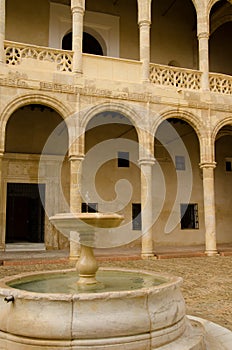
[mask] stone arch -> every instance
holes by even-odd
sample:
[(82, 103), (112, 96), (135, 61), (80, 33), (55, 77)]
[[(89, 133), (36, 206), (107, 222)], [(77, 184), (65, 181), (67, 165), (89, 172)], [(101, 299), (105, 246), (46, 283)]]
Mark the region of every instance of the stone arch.
[[(209, 0), (208, 5), (207, 3), (207, 8), (209, 14), (212, 8), (216, 3), (220, 1), (221, 0)], [(232, 4), (232, 1), (230, 0), (226, 0), (231, 4)]]
[[(191, 1), (193, 4), (195, 8), (196, 11), (199, 6), (199, 0), (191, 0)], [(138, 3), (142, 0), (137, 0), (138, 5), (140, 4)], [(154, 2), (156, 0), (151, 0), (151, 2)], [(215, 0), (218, 1), (220, 0)]]
[(231, 125), (232, 127), (232, 116), (225, 118), (217, 123), (214, 128), (213, 128), (211, 137), (212, 137), (213, 144), (215, 144), (216, 139), (217, 135), (220, 130), (221, 129), (225, 126), (227, 125)]
[(211, 10), (214, 5), (215, 4), (219, 1), (221, 0), (209, 0), (207, 7), (208, 11), (209, 14)]
[(2, 122), (0, 132), (0, 149), (3, 153), (4, 152), (5, 142), (5, 138), (6, 126), (8, 121), (11, 116), (17, 109), (26, 105), (33, 104), (43, 104), (55, 110), (64, 120), (72, 114), (73, 112), (69, 107), (65, 105), (59, 100), (53, 97), (48, 96), (43, 94), (26, 94), (28, 95), (23, 95), (16, 98), (9, 103), (7, 105), (2, 112)]
[(202, 130), (204, 130), (204, 127), (200, 119), (192, 114), (186, 111), (174, 110), (168, 110), (167, 112), (161, 113), (159, 117), (155, 122), (152, 127), (152, 132), (154, 137), (159, 126), (163, 121), (168, 119), (171, 118), (175, 118), (186, 121), (186, 122), (190, 124), (196, 133), (200, 142), (201, 139), (203, 135), (202, 134)]
[(113, 112), (117, 112), (123, 115), (127, 118), (128, 118), (134, 127), (137, 133), (139, 141), (141, 140), (141, 132), (140, 130), (141, 116), (130, 107), (122, 103), (106, 102), (107, 103), (102, 103), (94, 106), (89, 109), (86, 113), (82, 111), (83, 115), (83, 116), (80, 121), (80, 126), (83, 132), (84, 133), (86, 129), (88, 122), (96, 115), (102, 112), (110, 111)]
[(232, 14), (229, 14), (227, 15), (220, 18), (219, 17), (217, 21), (215, 21), (211, 27), (211, 34), (212, 34), (222, 25), (229, 22), (232, 22)]
[(204, 151), (204, 143), (205, 137), (206, 137), (204, 133), (206, 128), (198, 117), (186, 111), (174, 110), (168, 110), (167, 112), (161, 113), (159, 117), (155, 122), (152, 127), (152, 131), (154, 138), (155, 136), (157, 131), (162, 122), (170, 118), (174, 118), (182, 120), (186, 122), (192, 127), (196, 134), (199, 142), (200, 150), (200, 152), (201, 156)]
[(191, 0), (194, 6), (196, 11), (197, 11), (198, 5), (198, 0)]

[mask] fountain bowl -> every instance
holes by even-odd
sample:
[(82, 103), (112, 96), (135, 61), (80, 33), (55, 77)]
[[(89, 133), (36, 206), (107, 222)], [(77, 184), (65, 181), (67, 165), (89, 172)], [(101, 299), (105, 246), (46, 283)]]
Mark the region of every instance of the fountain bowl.
[[(68, 270), (21, 274), (17, 276), (4, 278), (0, 282), (0, 348), (10, 350), (41, 350), (45, 348), (51, 350), (123, 350), (151, 350), (155, 349), (164, 350), (168, 349), (167, 344), (174, 346), (177, 341), (177, 347), (169, 349), (204, 350), (202, 329), (193, 328), (185, 314), (185, 303), (180, 288), (183, 280), (179, 277), (160, 275), (150, 271), (145, 271), (111, 268), (113, 269), (100, 269), (101, 273), (118, 271), (123, 274), (129, 272), (144, 275), (161, 280), (160, 285), (145, 286), (132, 290), (98, 291), (94, 293), (88, 292), (78, 293), (56, 293), (56, 291), (44, 293), (18, 289), (11, 286), (20, 281), (40, 279), (58, 274), (63, 276)], [(181, 339), (188, 345), (184, 347), (179, 347)]]
[(49, 218), (49, 219), (54, 225), (58, 227), (59, 230), (64, 232), (68, 231), (69, 234), (71, 230), (77, 231), (89, 231), (91, 227), (96, 228), (106, 228), (106, 229), (118, 227), (124, 219), (124, 216), (114, 213), (103, 213), (97, 212), (95, 213), (59, 213)]

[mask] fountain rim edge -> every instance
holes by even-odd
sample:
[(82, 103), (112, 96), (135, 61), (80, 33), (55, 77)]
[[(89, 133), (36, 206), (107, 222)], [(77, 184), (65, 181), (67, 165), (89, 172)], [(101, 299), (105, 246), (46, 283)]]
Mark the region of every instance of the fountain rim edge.
[(108, 298), (112, 299), (116, 298), (136, 296), (144, 296), (144, 292), (148, 295), (153, 293), (157, 294), (165, 289), (169, 289), (173, 287), (174, 290), (178, 286), (182, 285), (183, 281), (182, 277), (174, 276), (169, 275), (164, 273), (160, 274), (149, 270), (133, 269), (112, 267), (100, 267), (99, 270), (102, 271), (115, 271), (137, 273), (145, 274), (153, 276), (162, 279), (166, 279), (167, 281), (157, 286), (148, 287), (144, 287), (135, 290), (115, 291), (106, 292), (100, 291), (96, 293), (84, 292), (86, 293), (72, 293), (68, 294), (64, 293), (45, 293), (33, 292), (25, 290), (17, 289), (6, 284), (8, 283), (12, 283), (15, 281), (19, 281), (27, 277), (38, 276), (45, 276), (63, 273), (63, 274), (76, 271), (76, 268), (69, 269), (53, 270), (47, 271), (27, 272), (20, 274), (8, 276), (0, 280), (0, 296), (3, 295), (3, 296), (12, 295), (17, 299), (37, 300), (72, 301), (79, 300), (83, 300), (90, 299), (88, 300)]

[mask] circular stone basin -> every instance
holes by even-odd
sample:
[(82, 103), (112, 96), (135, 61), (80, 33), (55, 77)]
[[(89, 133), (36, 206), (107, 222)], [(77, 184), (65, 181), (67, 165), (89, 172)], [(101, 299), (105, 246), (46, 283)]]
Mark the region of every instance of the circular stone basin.
[[(86, 289), (83, 287), (80, 289), (77, 284), (78, 279), (76, 271), (68, 272), (49, 274), (44, 274), (33, 277), (25, 277), (6, 284), (10, 286), (10, 287), (22, 290), (39, 293), (59, 293), (63, 294), (86, 293), (95, 293), (99, 292), (99, 285), (94, 286), (90, 289)], [(106, 271), (100, 270), (97, 274), (98, 282), (103, 286), (101, 292), (107, 292), (128, 291), (155, 286), (166, 282), (166, 279), (160, 277), (158, 278), (146, 273), (141, 273), (112, 270)]]
[(124, 218), (123, 216), (115, 213), (60, 213), (53, 216), (48, 219), (62, 231), (62, 230), (66, 231), (75, 230), (80, 231), (85, 230), (90, 228), (85, 225), (92, 226), (96, 228), (114, 228), (120, 225)]
[[(32, 350), (42, 350), (46, 347), (50, 349), (101, 350), (111, 349), (116, 350), (139, 350), (161, 348), (183, 336), (189, 326), (185, 313), (185, 304), (180, 289), (182, 278), (158, 275), (153, 272), (121, 269), (99, 269), (98, 276), (106, 286), (102, 291), (76, 292), (76, 285), (77, 277), (74, 271), (56, 271), (40, 273), (28, 273), (17, 276), (4, 278), (0, 282), (0, 348), (11, 350)], [(8, 303), (3, 299), (11, 296), (15, 300)], [(204, 348), (196, 347), (197, 350)]]

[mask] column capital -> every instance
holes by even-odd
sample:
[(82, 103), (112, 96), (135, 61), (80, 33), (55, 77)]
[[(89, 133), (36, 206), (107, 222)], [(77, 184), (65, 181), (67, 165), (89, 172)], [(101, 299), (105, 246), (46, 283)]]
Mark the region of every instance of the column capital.
[(154, 158), (141, 158), (138, 160), (138, 164), (141, 166), (142, 165), (148, 165), (152, 166), (156, 163), (156, 159)]
[(203, 39), (209, 39), (209, 32), (202, 32), (198, 33), (197, 37), (198, 35), (198, 40)]
[(201, 169), (206, 168), (212, 168), (212, 169), (216, 168), (217, 163), (213, 161), (211, 162), (201, 162), (199, 165), (199, 166)]
[(147, 21), (151, 23), (151, 0), (138, 0), (138, 22), (139, 24), (144, 21)]
[(72, 12), (76, 12), (79, 11), (83, 12), (85, 9), (85, 0), (71, 0), (71, 8)]
[(151, 21), (147, 19), (144, 19), (138, 22), (139, 27), (150, 27), (151, 23)]
[(71, 161), (82, 161), (85, 157), (85, 155), (83, 154), (76, 155), (72, 154), (71, 155), (70, 154), (68, 158), (70, 162)]

